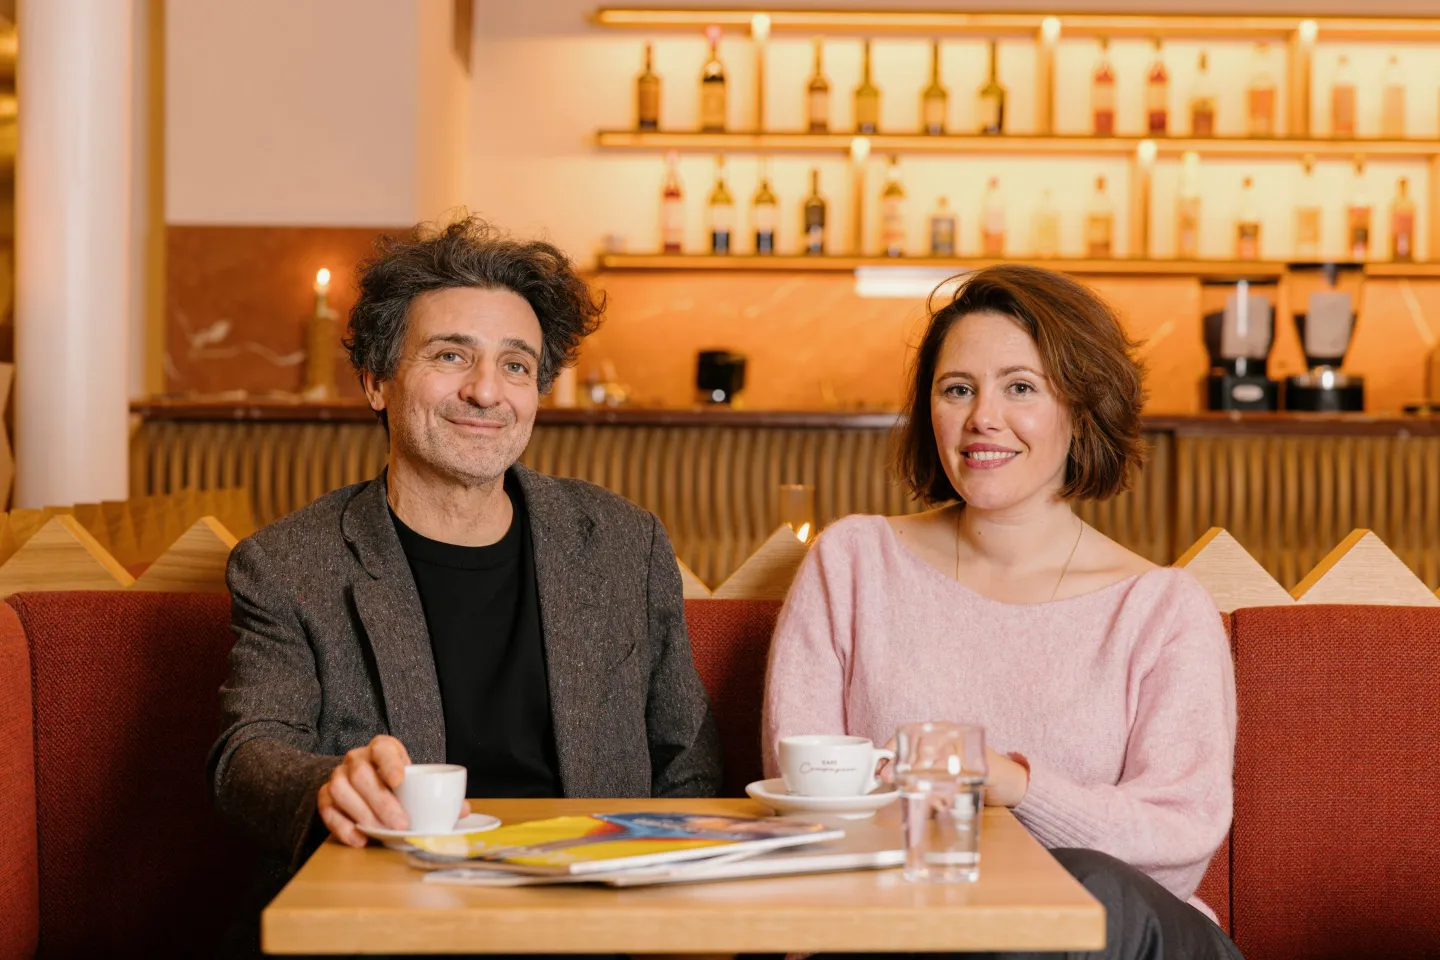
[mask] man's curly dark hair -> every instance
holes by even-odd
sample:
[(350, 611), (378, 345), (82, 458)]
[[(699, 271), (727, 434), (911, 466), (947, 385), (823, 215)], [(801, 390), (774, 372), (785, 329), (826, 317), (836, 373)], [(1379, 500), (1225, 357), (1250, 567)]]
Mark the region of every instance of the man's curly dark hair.
[(360, 264), (359, 295), (351, 311), (344, 343), (357, 376), (370, 371), (379, 381), (393, 378), (400, 360), (410, 306), (419, 294), (457, 286), (509, 290), (526, 299), (538, 318), (543, 336), (537, 381), (541, 393), (547, 393), (560, 369), (574, 364), (581, 341), (600, 326), (605, 307), (604, 293), (593, 294), (564, 252), (548, 242), (518, 240), (476, 216), (467, 216), (438, 229), (421, 223), (404, 238), (382, 237), (375, 256)]

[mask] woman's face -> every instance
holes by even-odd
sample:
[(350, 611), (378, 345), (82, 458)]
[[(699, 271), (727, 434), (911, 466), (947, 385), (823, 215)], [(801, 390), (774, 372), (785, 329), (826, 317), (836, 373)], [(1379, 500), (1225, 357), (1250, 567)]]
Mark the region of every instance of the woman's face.
[(1052, 497), (1062, 488), (1072, 436), (1070, 408), (1059, 398), (1046, 375), (1035, 342), (1015, 320), (1001, 313), (979, 311), (954, 322), (939, 352), (931, 395), (932, 420), (942, 463), (954, 488), (969, 506), (983, 510), (1001, 510)]

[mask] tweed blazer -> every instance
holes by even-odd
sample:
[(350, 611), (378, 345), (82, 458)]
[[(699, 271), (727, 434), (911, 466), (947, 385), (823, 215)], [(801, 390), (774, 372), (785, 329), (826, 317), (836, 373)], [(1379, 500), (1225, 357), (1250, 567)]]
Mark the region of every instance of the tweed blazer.
[[(209, 770), (216, 806), (294, 870), (323, 831), (316, 816), (316, 793), (346, 752), (386, 733), (401, 739), (415, 763), (445, 761), (444, 717), (428, 630), (415, 583), (388, 510), (385, 473), (373, 481), (337, 490), (241, 541), (232, 552), (227, 572), (235, 637), (228, 678), (220, 691), (224, 728), (209, 757)], [(570, 797), (714, 796), (721, 779), (718, 738), (707, 696), (692, 662), (676, 558), (663, 527), (652, 514), (593, 484), (541, 475), (517, 465), (512, 468), (524, 495), (531, 528), (550, 698), (563, 795)], [(471, 795), (482, 795), (483, 785), (471, 783)]]

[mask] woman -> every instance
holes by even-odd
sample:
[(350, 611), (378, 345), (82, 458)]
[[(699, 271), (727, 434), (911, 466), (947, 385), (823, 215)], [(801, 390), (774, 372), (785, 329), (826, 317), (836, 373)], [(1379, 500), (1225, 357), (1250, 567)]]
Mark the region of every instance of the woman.
[(983, 723), (991, 747), (987, 802), (1005, 806), (1107, 905), (1107, 957), (1238, 958), (1235, 947), (1192, 896), (1231, 822), (1235, 707), (1233, 670), (1221, 621), (1205, 590), (1183, 570), (1157, 567), (1085, 524), (1072, 510), (1075, 500), (1108, 498), (1125, 490), (1141, 459), (1142, 374), (1115, 314), (1087, 288), (1059, 274), (1019, 264), (979, 270), (931, 318), (916, 359), (896, 462), (903, 482), (933, 510), (907, 517), (847, 517), (817, 539), (791, 589), (772, 644), (765, 707), (765, 762), (773, 777), (779, 739), (801, 733), (848, 733), (885, 743), (902, 723), (930, 719)]

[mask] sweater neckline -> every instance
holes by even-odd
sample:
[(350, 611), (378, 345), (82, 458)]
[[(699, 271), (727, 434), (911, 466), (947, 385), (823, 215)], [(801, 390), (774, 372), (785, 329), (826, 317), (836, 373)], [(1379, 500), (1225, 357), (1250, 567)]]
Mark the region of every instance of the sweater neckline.
[(886, 517), (880, 515), (877, 519), (883, 527), (890, 544), (908, 563), (923, 568), (927, 575), (968, 597), (999, 608), (1017, 610), (1037, 610), (1101, 598), (1128, 585), (1132, 585), (1142, 578), (1165, 568), (1161, 567), (1128, 576), (1085, 593), (1059, 599), (1026, 603), (1013, 603), (992, 598), (942, 573), (903, 543)]

